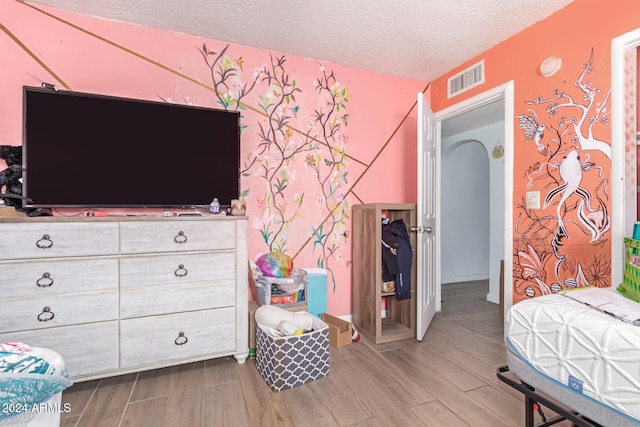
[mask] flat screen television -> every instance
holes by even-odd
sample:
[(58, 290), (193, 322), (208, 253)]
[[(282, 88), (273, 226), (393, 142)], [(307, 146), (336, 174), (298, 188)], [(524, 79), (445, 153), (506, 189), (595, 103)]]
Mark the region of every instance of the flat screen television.
[(28, 208), (121, 208), (159, 207), (164, 208), (193, 208), (207, 206), (216, 197), (223, 207), (240, 195), (240, 112), (168, 103), (24, 86), (23, 91), (23, 207)]

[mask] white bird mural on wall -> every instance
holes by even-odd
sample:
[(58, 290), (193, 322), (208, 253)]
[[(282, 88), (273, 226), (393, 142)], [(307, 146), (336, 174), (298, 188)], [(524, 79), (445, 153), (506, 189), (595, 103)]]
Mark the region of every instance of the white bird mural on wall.
[(561, 212), (566, 200), (573, 194), (577, 192), (583, 197), (589, 198), (588, 193), (579, 187), (582, 179), (582, 170), (579, 155), (577, 151), (573, 150), (564, 158), (560, 164), (559, 169), (560, 175), (564, 183), (549, 191), (545, 199), (543, 209), (547, 208), (557, 194), (562, 192), (563, 194), (556, 208), (556, 214), (558, 221), (558, 230), (555, 241), (559, 235), (563, 237), (568, 237), (563, 221)]
[[(540, 212), (531, 211), (528, 196), (522, 193), (515, 226), (518, 238), (513, 240), (519, 251), (514, 256), (514, 265), (518, 263), (518, 270), (514, 269), (514, 300), (557, 292), (561, 289), (592, 285), (600, 287), (610, 286), (610, 270), (611, 256), (607, 253), (612, 219), (609, 215), (611, 200), (609, 185), (610, 176), (611, 143), (597, 136), (610, 134), (606, 128), (610, 120), (610, 90), (601, 99), (601, 91), (590, 75), (595, 72), (593, 48), (589, 60), (583, 64), (573, 89), (568, 85), (562, 89), (554, 88), (550, 96), (539, 95), (525, 100), (526, 108), (513, 115), (525, 138), (520, 146), (528, 155), (518, 157), (526, 164), (523, 176), (528, 181), (522, 183), (528, 192), (536, 187), (544, 193)], [(534, 143), (538, 155), (533, 154)]]
[(519, 125), (524, 132), (527, 141), (533, 140), (537, 147), (537, 151), (543, 155), (546, 151), (546, 147), (541, 142), (544, 136), (545, 125), (539, 123), (536, 113), (532, 110), (528, 110), (531, 115), (519, 115), (515, 117), (519, 119)]
[(563, 183), (550, 191), (545, 198), (543, 209), (547, 208), (558, 194), (563, 193), (556, 208), (556, 214), (558, 225), (552, 242), (552, 246), (559, 261), (556, 269), (566, 256), (559, 253), (558, 247), (562, 245), (562, 239), (570, 238), (563, 220), (562, 210), (567, 200), (571, 195), (576, 194), (583, 199), (588, 211), (595, 212), (591, 207), (591, 194), (580, 186), (583, 176), (583, 171), (578, 151), (573, 150), (564, 157), (559, 166), (559, 170)]

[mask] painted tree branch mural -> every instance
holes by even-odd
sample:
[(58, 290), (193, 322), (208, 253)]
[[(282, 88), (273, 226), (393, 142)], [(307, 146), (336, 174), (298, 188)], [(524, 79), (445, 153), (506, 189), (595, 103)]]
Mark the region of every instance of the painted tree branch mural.
[(341, 260), (339, 249), (347, 239), (346, 223), (348, 206), (341, 187), (347, 184), (347, 174), (345, 150), (345, 137), (342, 126), (347, 124), (348, 115), (345, 111), (349, 96), (347, 88), (338, 83), (333, 72), (328, 73), (321, 66), (321, 76), (314, 81), (320, 107), (314, 111), (303, 133), (291, 128), (292, 120), (298, 117), (300, 106), (295, 103), (295, 95), (300, 92), (294, 79), (290, 79), (284, 68), (285, 58), (271, 58), (271, 68), (265, 72), (264, 80), (269, 84), (269, 89), (261, 99), (260, 107), (268, 117), (267, 125), (259, 124), (260, 142), (248, 160), (249, 165), (255, 164), (257, 159), (256, 173), (265, 181), (266, 192), (257, 202), (262, 214), (254, 223), (254, 227), (259, 229), (265, 243), (270, 251), (275, 250), (283, 252), (287, 250), (287, 225), (301, 216), (301, 209), (304, 199), (304, 193), (295, 193), (292, 197), (286, 193), (296, 176), (295, 168), (297, 157), (304, 155), (304, 164), (315, 176), (311, 192), (314, 193), (312, 210), (321, 214), (325, 218), (318, 218), (320, 224), (316, 227), (312, 226), (312, 250), (316, 255), (316, 266), (326, 269), (334, 289), (336, 285), (331, 262)]
[(234, 110), (245, 109), (242, 103), (242, 99), (248, 95), (253, 89), (262, 76), (264, 71), (263, 69), (254, 70), (253, 78), (251, 84), (243, 83), (240, 78), (243, 68), (242, 56), (234, 60), (226, 55), (229, 45), (225, 46), (220, 52), (210, 51), (204, 43), (202, 47), (198, 49), (210, 71), (211, 79), (218, 104), (223, 108), (229, 110)]
[(577, 108), (579, 113), (578, 117), (563, 115), (559, 121), (558, 126), (565, 129), (561, 132), (562, 136), (571, 130), (573, 135), (571, 139), (572, 143), (580, 146), (583, 151), (594, 150), (600, 151), (611, 159), (611, 147), (608, 142), (594, 137), (593, 128), (597, 123), (607, 124), (610, 112), (606, 108), (610, 95), (610, 89), (603, 100), (597, 103), (597, 97), (600, 93), (600, 89), (592, 86), (592, 81), (585, 81), (586, 77), (593, 72), (594, 53), (593, 48), (589, 59), (583, 66), (583, 70), (575, 83), (575, 87), (579, 90), (583, 102), (576, 101), (573, 96), (563, 91), (555, 90), (553, 96), (549, 98), (540, 97), (527, 103), (531, 105), (548, 104), (545, 109), (551, 119), (561, 110), (572, 108)]
[[(319, 138), (323, 145), (316, 144), (316, 156), (309, 154), (306, 158), (306, 165), (314, 171), (319, 187), (317, 202), (323, 211), (327, 213), (327, 218), (318, 227), (313, 229), (313, 249), (319, 251), (317, 262), (318, 267), (326, 269), (335, 291), (336, 283), (330, 261), (334, 260), (341, 261), (339, 250), (348, 236), (346, 229), (346, 221), (348, 217), (348, 204), (344, 197), (343, 186), (347, 185), (346, 137), (342, 129), (342, 125), (347, 126), (348, 115), (345, 111), (349, 96), (347, 88), (339, 84), (333, 72), (327, 73), (325, 69), (321, 67), (321, 77), (317, 78), (314, 83), (320, 97), (320, 108), (315, 111), (314, 116), (315, 123)], [(326, 150), (321, 150), (322, 145), (326, 146)]]
[[(335, 291), (336, 285), (333, 265), (344, 261), (340, 250), (347, 238), (348, 203), (344, 198), (347, 175), (346, 137), (343, 128), (348, 122), (347, 104), (350, 96), (347, 88), (338, 82), (334, 72), (327, 72), (321, 65), (320, 76), (313, 81), (318, 107), (307, 116), (295, 97), (303, 93), (296, 80), (287, 73), (285, 56), (275, 57), (271, 54), (269, 64), (254, 69), (249, 83), (243, 83), (242, 78), (244, 61), (240, 58), (232, 59), (228, 52), (229, 44), (218, 52), (203, 45), (198, 50), (209, 70), (217, 104), (227, 110), (244, 110), (247, 117), (242, 116), (243, 146), (248, 140), (251, 147), (245, 155), (245, 160), (240, 171), (243, 178), (261, 181), (265, 187), (262, 193), (252, 181), (241, 193), (242, 198), (254, 196), (258, 211), (253, 218), (253, 228), (259, 231), (266, 252), (276, 251), (286, 253), (290, 243), (289, 230), (295, 221), (303, 221), (303, 211), (316, 213), (316, 217), (304, 220), (311, 229), (308, 234), (311, 250), (316, 258), (316, 266), (326, 269)], [(265, 86), (263, 94), (257, 96), (257, 108), (248, 108), (245, 99), (255, 88)], [(295, 184), (299, 174), (310, 174), (314, 178)], [(255, 134), (247, 133), (249, 128), (255, 129)], [(167, 102), (174, 102), (169, 98), (162, 98)], [(300, 172), (297, 166), (305, 166)], [(307, 192), (313, 196), (304, 197)]]
[(254, 228), (258, 228), (269, 251), (286, 252), (288, 224), (301, 216), (300, 211), (305, 193), (290, 195), (288, 189), (296, 177), (296, 158), (299, 154), (315, 150), (309, 129), (299, 142), (291, 126), (293, 113), (298, 111), (295, 95), (301, 91), (296, 85), (296, 81), (289, 76), (284, 67), (286, 61), (285, 57), (275, 58), (271, 55), (270, 68), (265, 71), (263, 80), (268, 86), (266, 93), (260, 96), (259, 108), (266, 114), (267, 122), (258, 124), (258, 136), (260, 140), (257, 147), (250, 155), (247, 170), (255, 165), (255, 174), (264, 180), (265, 190), (262, 197), (258, 199), (258, 207), (261, 211), (261, 216), (254, 221)]
[[(585, 64), (574, 85), (578, 96), (556, 89), (551, 97), (539, 97), (526, 102), (530, 107), (526, 113), (516, 117), (527, 141), (535, 142), (537, 154), (546, 158), (530, 165), (525, 172), (527, 190), (538, 190), (544, 195), (543, 214), (527, 208), (525, 199), (517, 207), (518, 214), (515, 225), (513, 264), (516, 294), (531, 297), (559, 291), (564, 288), (590, 285), (609, 286), (610, 260), (596, 251), (604, 245), (610, 228), (608, 182), (605, 172), (610, 167), (611, 147), (608, 142), (597, 137), (598, 130), (608, 124), (609, 113), (607, 106), (610, 96), (610, 91), (599, 101), (601, 91), (586, 79), (594, 70), (594, 50)], [(537, 119), (546, 115), (550, 122), (544, 123)], [(544, 112), (535, 111), (544, 106)], [(566, 249), (569, 243), (573, 250)]]
[[(326, 269), (335, 290), (335, 280), (332, 268), (332, 261), (341, 261), (340, 249), (349, 233), (345, 231), (348, 207), (341, 186), (347, 184), (347, 174), (345, 150), (345, 137), (342, 127), (347, 125), (346, 103), (349, 97), (347, 88), (340, 85), (333, 72), (328, 73), (321, 66), (321, 76), (314, 81), (319, 106), (305, 123), (304, 130), (299, 130), (302, 126), (296, 125), (302, 115), (296, 96), (302, 92), (295, 80), (286, 72), (286, 57), (271, 57), (269, 67), (254, 72), (268, 88), (259, 98), (258, 106), (267, 120), (258, 120), (258, 144), (247, 154), (242, 173), (246, 177), (258, 177), (263, 181), (265, 190), (256, 199), (259, 215), (254, 216), (253, 227), (258, 230), (268, 251), (287, 252), (289, 242), (288, 230), (293, 222), (302, 218), (302, 210), (307, 187), (298, 192), (291, 190), (299, 172), (297, 166), (301, 164), (300, 159), (304, 158), (304, 166), (313, 173), (314, 179), (309, 192), (313, 193), (311, 210), (322, 214), (317, 227), (310, 223), (312, 248), (318, 266)], [(245, 189), (243, 196), (249, 195), (250, 191)]]

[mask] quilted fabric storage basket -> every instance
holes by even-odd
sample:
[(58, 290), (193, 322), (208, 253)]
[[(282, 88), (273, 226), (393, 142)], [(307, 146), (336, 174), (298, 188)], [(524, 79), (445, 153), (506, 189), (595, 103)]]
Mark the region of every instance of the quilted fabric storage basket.
[(313, 317), (313, 331), (300, 335), (277, 338), (265, 331), (265, 327), (259, 324), (257, 326), (257, 345), (256, 366), (262, 377), (274, 392), (280, 391), (303, 385), (307, 383), (327, 376), (330, 370), (329, 359), (329, 329), (327, 324), (314, 316), (304, 312), (304, 314)]

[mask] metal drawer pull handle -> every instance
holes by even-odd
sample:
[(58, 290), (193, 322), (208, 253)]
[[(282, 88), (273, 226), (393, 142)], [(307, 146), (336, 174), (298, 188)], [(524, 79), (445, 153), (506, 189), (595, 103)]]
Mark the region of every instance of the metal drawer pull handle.
[(43, 288), (51, 287), (55, 281), (50, 277), (50, 273), (46, 272), (44, 273), (43, 273), (42, 277), (37, 280), (36, 283), (37, 286)]
[(38, 248), (45, 249), (51, 248), (53, 245), (50, 235), (46, 234), (44, 234), (40, 240), (36, 241), (36, 245)]
[(42, 311), (37, 317), (38, 321), (42, 322), (46, 322), (52, 320), (55, 316), (53, 312), (51, 310), (49, 306), (45, 306), (42, 310)]
[(175, 345), (181, 346), (187, 343), (188, 342), (188, 338), (185, 336), (184, 332), (179, 332), (178, 336), (174, 341)]
[(176, 270), (174, 272), (175, 276), (180, 277), (184, 277), (188, 274), (188, 270), (184, 268), (184, 264), (180, 264)]
[(187, 238), (183, 231), (179, 231), (177, 235), (174, 238), (174, 242), (180, 244), (186, 243), (188, 239)]

